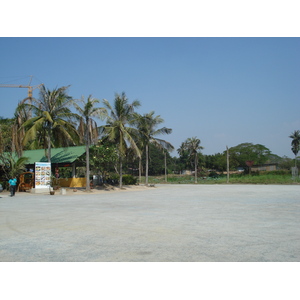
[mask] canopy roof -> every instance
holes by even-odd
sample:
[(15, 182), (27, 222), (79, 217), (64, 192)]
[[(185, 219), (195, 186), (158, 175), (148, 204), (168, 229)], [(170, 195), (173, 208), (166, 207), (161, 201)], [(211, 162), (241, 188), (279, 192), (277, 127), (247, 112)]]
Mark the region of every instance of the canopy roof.
[[(73, 146), (75, 147), (61, 148), (52, 148), (51, 151), (51, 163), (72, 163), (79, 157), (86, 152), (86, 147), (84, 146)], [(26, 164), (31, 165), (29, 164), (33, 164), (36, 162), (46, 162), (48, 161), (46, 156), (45, 155), (45, 150), (43, 149), (39, 149), (35, 150), (29, 150), (23, 151), (23, 152), (22, 156), (28, 158), (28, 160)]]

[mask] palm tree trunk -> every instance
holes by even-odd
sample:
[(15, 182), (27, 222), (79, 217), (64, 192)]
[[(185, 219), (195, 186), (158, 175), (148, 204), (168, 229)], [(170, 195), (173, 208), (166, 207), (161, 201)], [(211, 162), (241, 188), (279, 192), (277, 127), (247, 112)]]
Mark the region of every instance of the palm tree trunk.
[(145, 186), (148, 186), (148, 168), (149, 168), (148, 164), (149, 156), (149, 152), (148, 145), (146, 145), (146, 168), (145, 177), (146, 175), (145, 182)]
[(142, 160), (140, 156), (139, 161), (139, 182), (141, 185), (141, 180), (142, 166)]
[(89, 146), (87, 142), (86, 147), (86, 191), (89, 192), (90, 190), (90, 174), (89, 157)]
[(121, 189), (122, 187), (122, 159), (120, 156), (120, 175), (119, 184), (121, 185), (119, 185)]
[(85, 144), (86, 142), (86, 191), (89, 192), (90, 190), (90, 173), (89, 156), (89, 119), (87, 119), (86, 121)]
[(48, 162), (52, 163), (51, 162), (51, 139), (49, 130), (48, 129), (47, 144), (47, 156)]

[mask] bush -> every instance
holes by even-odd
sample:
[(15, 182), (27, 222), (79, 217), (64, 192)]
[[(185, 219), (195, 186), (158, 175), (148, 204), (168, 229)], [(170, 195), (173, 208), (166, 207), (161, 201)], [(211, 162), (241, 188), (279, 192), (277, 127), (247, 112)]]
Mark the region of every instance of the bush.
[(266, 175), (291, 175), (291, 171), (289, 170), (277, 170), (273, 171), (265, 171), (261, 172), (261, 174)]
[(8, 181), (1, 181), (0, 183), (2, 186), (4, 191), (5, 190), (9, 190), (9, 186)]
[(125, 185), (135, 185), (137, 182), (137, 178), (132, 175), (128, 174), (126, 174), (122, 176), (122, 183)]
[(211, 171), (208, 176), (209, 177), (214, 178), (218, 178), (219, 176), (217, 172), (213, 171)]
[(105, 177), (104, 183), (106, 183), (112, 185), (117, 185), (119, 182), (119, 175), (117, 174), (110, 174), (110, 176), (106, 178)]

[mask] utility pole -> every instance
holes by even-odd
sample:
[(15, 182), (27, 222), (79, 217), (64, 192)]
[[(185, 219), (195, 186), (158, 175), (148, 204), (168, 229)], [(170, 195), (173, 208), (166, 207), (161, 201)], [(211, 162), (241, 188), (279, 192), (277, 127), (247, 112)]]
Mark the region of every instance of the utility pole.
[(229, 151), (228, 146), (226, 146), (227, 152), (227, 183), (229, 183)]
[(167, 162), (166, 157), (166, 153), (164, 150), (164, 156), (165, 170), (165, 182), (167, 182)]

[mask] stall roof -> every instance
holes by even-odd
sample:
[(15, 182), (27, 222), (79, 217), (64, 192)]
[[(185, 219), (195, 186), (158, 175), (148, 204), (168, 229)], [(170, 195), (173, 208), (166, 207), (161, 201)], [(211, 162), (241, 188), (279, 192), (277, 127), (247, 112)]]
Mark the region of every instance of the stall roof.
[[(74, 147), (60, 148), (52, 148), (51, 151), (51, 163), (72, 163), (79, 157), (86, 152), (86, 147), (84, 146), (72, 146)], [(24, 150), (22, 156), (28, 158), (26, 165), (34, 164), (36, 162), (46, 162), (48, 161), (46, 156), (45, 155), (45, 150), (43, 149), (39, 149), (35, 150)]]

